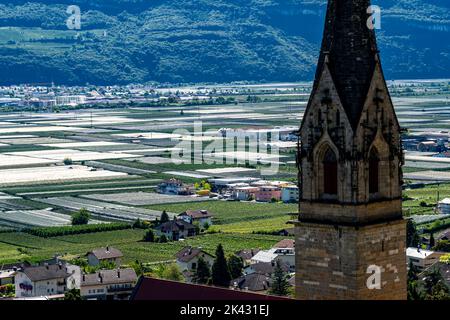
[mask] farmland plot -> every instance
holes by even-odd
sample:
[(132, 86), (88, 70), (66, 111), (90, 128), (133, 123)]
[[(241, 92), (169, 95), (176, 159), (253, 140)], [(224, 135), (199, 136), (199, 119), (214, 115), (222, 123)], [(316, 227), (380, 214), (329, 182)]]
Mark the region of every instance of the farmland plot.
[[(19, 211), (10, 211), (0, 212), (0, 224), (4, 222), (18, 226), (27, 227), (37, 227), (60, 226), (71, 225), (71, 216), (58, 213), (47, 210), (21, 210)], [(90, 222), (95, 224), (95, 221)]]
[(54, 160), (58, 161), (62, 161), (66, 158), (70, 158), (74, 161), (83, 161), (94, 160), (115, 159), (128, 158), (139, 157), (133, 154), (105, 152), (104, 153), (87, 151), (82, 151), (71, 149), (58, 149), (56, 150), (43, 150), (35, 151), (15, 152), (7, 153), (5, 154), (16, 156), (20, 156), (34, 158)]
[[(69, 210), (76, 211), (84, 208), (96, 216), (113, 220), (129, 222), (133, 222), (138, 219), (152, 221), (160, 218), (163, 211), (149, 210), (151, 209), (138, 208), (105, 202), (73, 197), (55, 197), (57, 198), (35, 199), (35, 201), (46, 203)], [(168, 213), (169, 217), (173, 218), (175, 214)]]
[(96, 200), (110, 202), (115, 202), (130, 205), (137, 205), (135, 206), (146, 205), (160, 204), (171, 203), (181, 203), (202, 201), (209, 200), (202, 197), (198, 197), (175, 195), (170, 195), (154, 193), (142, 192), (132, 192), (128, 193), (106, 194), (98, 194), (84, 195), (80, 197)]
[(435, 215), (412, 215), (411, 217), (417, 225), (418, 224), (422, 224), (435, 221), (438, 220), (447, 218), (450, 216), (443, 214), (437, 214)]
[(42, 167), (38, 169), (34, 168), (12, 169), (0, 170), (0, 176), (2, 177), (0, 181), (0, 186), (12, 185), (45, 183), (66, 181), (71, 180), (81, 180), (115, 178), (128, 177), (126, 173), (115, 172), (104, 170), (98, 170), (94, 171), (90, 168), (85, 166), (53, 166), (49, 167)]

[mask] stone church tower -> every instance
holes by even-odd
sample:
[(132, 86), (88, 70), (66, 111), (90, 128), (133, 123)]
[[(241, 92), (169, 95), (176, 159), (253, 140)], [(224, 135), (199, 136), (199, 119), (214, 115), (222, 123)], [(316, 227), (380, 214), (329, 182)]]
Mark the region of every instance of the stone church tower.
[(296, 294), (298, 299), (406, 299), (406, 223), (402, 217), (402, 176), (403, 154), (401, 145), (400, 128), (383, 74), (374, 31), (367, 26), (369, 0), (329, 0), (322, 46), (312, 94), (305, 112), (300, 131), (301, 147), (299, 155), (301, 194), (299, 220), (296, 225)]

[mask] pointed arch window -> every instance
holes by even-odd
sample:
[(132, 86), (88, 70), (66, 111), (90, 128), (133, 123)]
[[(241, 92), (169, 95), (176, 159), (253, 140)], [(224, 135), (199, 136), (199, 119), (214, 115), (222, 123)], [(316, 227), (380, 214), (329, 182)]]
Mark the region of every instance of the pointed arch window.
[(369, 160), (369, 192), (370, 194), (374, 194), (379, 192), (379, 164), (380, 162), (377, 150), (376, 149), (372, 149), (370, 153)]
[(324, 189), (324, 193), (330, 195), (337, 195), (338, 191), (338, 166), (336, 154), (334, 152), (330, 147), (324, 154), (323, 163), (323, 170), (324, 168), (323, 177), (324, 181), (323, 182)]

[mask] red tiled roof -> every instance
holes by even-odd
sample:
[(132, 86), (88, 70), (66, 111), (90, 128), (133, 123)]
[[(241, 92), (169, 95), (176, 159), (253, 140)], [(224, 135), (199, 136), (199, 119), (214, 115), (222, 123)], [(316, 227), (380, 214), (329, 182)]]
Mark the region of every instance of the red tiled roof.
[(211, 215), (207, 210), (188, 210), (184, 212), (179, 215), (186, 215), (192, 217), (193, 219), (197, 219), (204, 218), (212, 217), (212, 213)]
[(92, 251), (87, 253), (87, 255), (92, 254), (99, 260), (108, 259), (120, 258), (124, 256), (123, 255), (121, 251), (115, 248), (111, 247), (107, 247), (105, 248), (101, 248), (92, 250)]
[(292, 300), (288, 298), (272, 296), (235, 290), (201, 285), (192, 284), (145, 277), (141, 277), (138, 282), (131, 297), (131, 300), (153, 300), (162, 301), (166, 300), (177, 301), (222, 301), (226, 300), (230, 301), (237, 300), (251, 301), (266, 300)]
[(286, 239), (282, 240), (272, 247), (275, 248), (294, 248), (295, 244), (295, 241), (291, 239)]
[(184, 262), (188, 262), (190, 261), (201, 253), (208, 255), (212, 257), (214, 257), (208, 253), (204, 251), (200, 248), (194, 248), (189, 246), (184, 248), (176, 254), (176, 258), (181, 261)]

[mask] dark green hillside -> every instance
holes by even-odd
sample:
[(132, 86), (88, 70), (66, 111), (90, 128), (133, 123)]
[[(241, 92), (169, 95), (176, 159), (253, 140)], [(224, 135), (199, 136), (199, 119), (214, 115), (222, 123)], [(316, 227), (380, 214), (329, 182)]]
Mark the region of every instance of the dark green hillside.
[[(223, 82), (243, 80), (264, 81), (291, 81), (312, 79), (321, 37), (326, 0), (112, 0), (108, 1), (92, 0), (5, 0), (0, 5), (0, 84), (34, 83), (85, 84), (123, 84), (152, 81), (165, 82)], [(449, 77), (450, 63), (450, 6), (447, 0), (380, 0), (374, 2), (382, 7), (382, 29), (378, 31), (385, 71), (388, 78), (430, 78)], [(78, 4), (82, 12), (82, 29), (78, 31), (67, 30), (67, 5)]]

